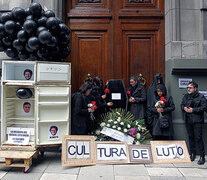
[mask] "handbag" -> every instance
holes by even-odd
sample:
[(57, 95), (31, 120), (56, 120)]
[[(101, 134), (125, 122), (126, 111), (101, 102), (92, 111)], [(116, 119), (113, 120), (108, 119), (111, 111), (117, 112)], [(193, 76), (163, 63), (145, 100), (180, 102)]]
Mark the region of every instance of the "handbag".
[(168, 128), (169, 126), (169, 122), (167, 117), (165, 116), (161, 116), (163, 117), (159, 117), (159, 120), (160, 128), (165, 129), (163, 128)]

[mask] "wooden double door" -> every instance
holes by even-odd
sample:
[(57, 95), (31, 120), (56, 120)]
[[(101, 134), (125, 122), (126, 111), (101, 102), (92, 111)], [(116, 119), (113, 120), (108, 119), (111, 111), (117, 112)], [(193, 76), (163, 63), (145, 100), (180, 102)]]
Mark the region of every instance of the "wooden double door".
[(164, 76), (165, 68), (165, 59), (164, 53), (165, 49), (164, 16), (164, 0), (67, 0), (66, 2), (67, 24), (71, 30), (71, 54), (67, 60), (72, 63), (72, 90), (75, 91), (80, 87), (89, 72), (93, 77), (100, 76), (103, 78), (104, 82), (109, 79), (123, 79), (127, 86), (131, 75), (137, 75), (141, 73), (147, 81), (146, 88), (150, 85), (156, 73), (162, 73)]

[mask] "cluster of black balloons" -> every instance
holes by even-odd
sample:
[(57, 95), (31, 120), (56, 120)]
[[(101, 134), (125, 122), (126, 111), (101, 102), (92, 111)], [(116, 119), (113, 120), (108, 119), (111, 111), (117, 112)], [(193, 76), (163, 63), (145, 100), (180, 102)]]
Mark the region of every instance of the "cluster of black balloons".
[(63, 61), (69, 55), (71, 51), (68, 45), (70, 41), (69, 35), (70, 31), (69, 29), (59, 18), (55, 17), (55, 13), (50, 10), (44, 11), (42, 7), (39, 3), (33, 2), (30, 7), (25, 9), (18, 7), (13, 8), (11, 12), (3, 13), (0, 17), (0, 52), (4, 51), (9, 57), (16, 59), (33, 61), (37, 60), (44, 61)]

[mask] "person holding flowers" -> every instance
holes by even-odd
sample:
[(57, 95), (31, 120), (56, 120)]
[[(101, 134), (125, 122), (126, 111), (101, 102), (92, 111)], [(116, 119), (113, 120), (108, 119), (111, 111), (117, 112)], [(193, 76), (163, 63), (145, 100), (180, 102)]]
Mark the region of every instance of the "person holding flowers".
[(78, 92), (76, 93), (74, 98), (74, 102), (71, 108), (72, 110), (72, 118), (71, 129), (72, 135), (85, 135), (89, 134), (91, 130), (92, 122), (91, 118), (90, 117), (94, 114), (92, 114), (97, 107), (95, 102), (91, 102), (88, 97), (90, 94), (92, 90), (92, 87), (91, 83), (87, 82), (85, 82), (80, 88)]
[(128, 106), (128, 110), (134, 115), (134, 120), (143, 119), (144, 119), (145, 111), (145, 109), (146, 93), (143, 85), (141, 85), (137, 77), (136, 76), (132, 76), (129, 81), (130, 81), (130, 86), (126, 92), (128, 96), (129, 100)]
[(152, 121), (153, 128), (152, 132), (153, 140), (168, 140), (172, 139), (174, 131), (173, 132), (172, 115), (172, 111), (176, 110), (175, 109), (175, 107), (172, 96), (170, 96), (167, 92), (166, 88), (164, 84), (158, 84), (154, 93), (155, 94), (154, 98), (153, 105), (151, 105), (150, 110), (153, 116), (153, 123)]

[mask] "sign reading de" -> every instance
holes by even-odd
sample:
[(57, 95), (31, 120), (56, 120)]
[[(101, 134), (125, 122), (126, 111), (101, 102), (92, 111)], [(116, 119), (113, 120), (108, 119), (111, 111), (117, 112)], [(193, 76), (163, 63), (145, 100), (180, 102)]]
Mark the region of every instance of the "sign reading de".
[(152, 163), (153, 159), (152, 161), (152, 155), (150, 146), (144, 145), (128, 145), (129, 147), (129, 151), (130, 163)]
[(185, 141), (151, 141), (151, 145), (153, 156), (154, 162), (157, 163), (166, 163), (183, 162), (191, 162), (189, 156)]
[(19, 129), (19, 130), (14, 129), (10, 129), (8, 135), (8, 142), (6, 143), (13, 144), (23, 145), (27, 145), (29, 144), (30, 136), (30, 130), (23, 130)]

